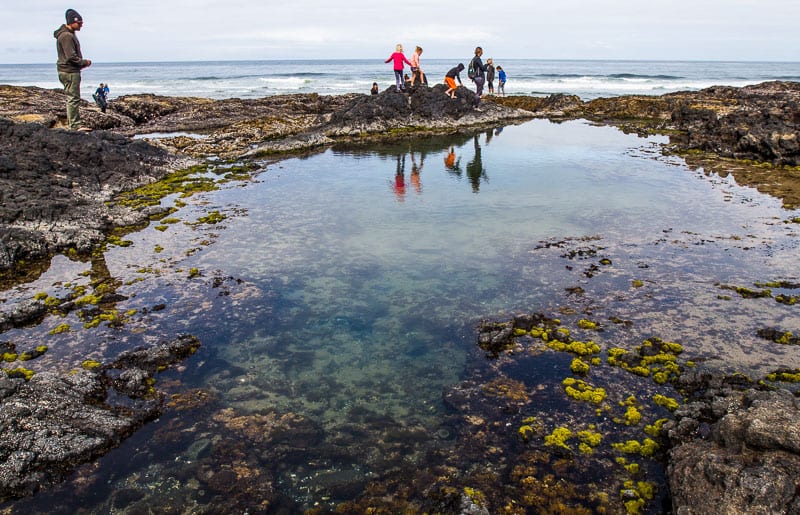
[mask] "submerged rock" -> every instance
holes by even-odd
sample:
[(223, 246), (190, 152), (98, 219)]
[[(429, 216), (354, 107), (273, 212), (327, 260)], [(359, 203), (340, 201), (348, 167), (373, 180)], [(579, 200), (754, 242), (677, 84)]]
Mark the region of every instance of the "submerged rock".
[(76, 466), (94, 459), (115, 447), (138, 428), (161, 413), (162, 405), (160, 396), (152, 388), (155, 363), (164, 366), (178, 362), (200, 345), (196, 337), (180, 336), (174, 340), (124, 355), (112, 365), (91, 370), (81, 369), (59, 374), (46, 372), (36, 374), (28, 381), (7, 378), (6, 374), (0, 374), (0, 495), (0, 501), (31, 495), (42, 487), (58, 482)]

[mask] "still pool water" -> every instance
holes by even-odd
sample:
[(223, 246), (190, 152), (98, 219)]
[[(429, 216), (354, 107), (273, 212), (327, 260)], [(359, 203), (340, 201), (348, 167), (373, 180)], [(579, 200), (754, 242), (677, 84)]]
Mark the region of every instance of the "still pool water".
[[(783, 281), (773, 294), (798, 295), (798, 228), (779, 201), (661, 155), (662, 137), (643, 139), (584, 122), (534, 122), (468, 134), (407, 140), (393, 145), (334, 149), (305, 157), (262, 163), (256, 178), (192, 198), (172, 216), (188, 222), (215, 210), (227, 217), (218, 224), (171, 224), (164, 232), (151, 227), (125, 237), (133, 246), (112, 248), (89, 264), (56, 257), (50, 269), (34, 282), (4, 292), (3, 310), (41, 290), (52, 294), (85, 283), (101, 269), (115, 279), (119, 311), (138, 310), (121, 328), (77, 329), (67, 334), (46, 334), (65, 319), (50, 317), (35, 328), (15, 329), (2, 336), (21, 345), (46, 339), (51, 350), (32, 367), (70, 369), (88, 357), (105, 363), (127, 348), (185, 332), (199, 336), (203, 348), (177, 369), (159, 375), (159, 387), (169, 393), (165, 413), (97, 463), (83, 467), (61, 487), (9, 505), (13, 512), (143, 513), (148, 509), (180, 512), (257, 511), (291, 512), (332, 509), (367, 495), (414, 503), (423, 481), (469, 487), (479, 468), (503, 484), (514, 484), (513, 458), (523, 451), (513, 433), (534, 405), (567, 415), (574, 409), (558, 387), (571, 361), (554, 353), (504, 364), (487, 358), (477, 346), (477, 328), (482, 319), (505, 320), (518, 313), (541, 313), (574, 324), (580, 318), (625, 320), (591, 336), (604, 349), (614, 346), (631, 349), (653, 335), (682, 344), (685, 358), (712, 368), (761, 375), (780, 367), (800, 368), (800, 351), (757, 337), (758, 328), (800, 332), (797, 308), (768, 298), (743, 299), (731, 288)], [(458, 411), (449, 394), (480, 382), (519, 385), (537, 400), (492, 420), (490, 411)], [(475, 451), (476, 434), (502, 430), (513, 426), (504, 444)], [(664, 481), (657, 470), (642, 478)], [(595, 424), (613, 426), (611, 414)], [(74, 313), (65, 320), (79, 328)], [(658, 512), (657, 499), (647, 509)]]

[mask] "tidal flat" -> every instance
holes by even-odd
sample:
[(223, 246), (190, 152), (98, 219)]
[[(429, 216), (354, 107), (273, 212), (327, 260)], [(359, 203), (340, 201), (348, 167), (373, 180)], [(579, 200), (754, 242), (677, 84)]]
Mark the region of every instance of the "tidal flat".
[[(584, 121), (536, 122), (366, 146), (339, 146), (300, 157), (246, 162), (248, 174), (185, 197), (172, 192), (160, 200), (170, 215), (109, 242), (89, 260), (58, 254), (40, 277), (1, 292), (3, 311), (32, 298), (85, 298), (85, 305), (64, 313), (53, 312), (31, 327), (13, 328), (2, 335), (19, 353), (46, 345), (46, 352), (24, 362), (25, 369), (66, 371), (113, 360), (120, 352), (182, 332), (196, 336), (203, 345), (179, 366), (157, 375), (157, 388), (165, 392), (165, 412), (104, 457), (81, 467), (61, 484), (29, 498), (0, 505), (11, 513), (137, 512), (170, 508), (183, 512), (383, 510), (523, 512), (534, 507), (659, 513), (669, 501), (658, 448), (659, 428), (684, 397), (657, 374), (705, 368), (793, 389), (779, 374), (800, 371), (798, 262), (800, 211), (785, 208), (779, 200), (661, 152), (665, 136), (642, 138)], [(479, 345), (482, 328), (527, 316), (493, 353)], [(658, 370), (631, 372), (645, 356), (662, 356)], [(195, 174), (213, 180), (213, 168), (232, 166), (213, 159)], [(115, 301), (97, 305), (90, 296), (113, 291)], [(8, 357), (4, 369), (21, 365)]]

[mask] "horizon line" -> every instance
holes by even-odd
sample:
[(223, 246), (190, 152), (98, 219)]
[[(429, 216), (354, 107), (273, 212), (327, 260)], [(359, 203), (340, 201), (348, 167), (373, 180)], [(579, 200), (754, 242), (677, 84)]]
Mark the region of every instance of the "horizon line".
[[(642, 62), (665, 63), (765, 63), (788, 64), (800, 64), (800, 61), (766, 59), (768, 60), (743, 59), (739, 60), (729, 59), (642, 59), (620, 58), (502, 58), (492, 57), (496, 60), (501, 59), (505, 61), (578, 62)], [(157, 64), (180, 63), (217, 63), (256, 62), (278, 62), (317, 61), (344, 62), (382, 61), (382, 58), (352, 58), (348, 59), (328, 58), (283, 58), (279, 59), (211, 59), (203, 60), (191, 59), (157, 60), (104, 61), (92, 60), (93, 64)], [(45, 62), (7, 63), (0, 63), (0, 67), (23, 66), (56, 65), (51, 61)], [(463, 60), (463, 58), (431, 58), (427, 61)]]

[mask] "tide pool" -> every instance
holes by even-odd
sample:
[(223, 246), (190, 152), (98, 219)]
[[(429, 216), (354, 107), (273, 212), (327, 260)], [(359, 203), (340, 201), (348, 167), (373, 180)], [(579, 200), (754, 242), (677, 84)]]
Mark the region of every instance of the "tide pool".
[[(539, 360), (524, 347), (523, 358), (512, 365), (487, 358), (477, 344), (477, 329), (483, 319), (505, 320), (520, 313), (541, 313), (575, 329), (580, 318), (599, 322), (604, 331), (583, 331), (601, 347), (633, 349), (651, 336), (680, 343), (684, 359), (713, 368), (761, 376), (779, 367), (800, 367), (798, 347), (777, 345), (758, 336), (759, 328), (800, 332), (796, 307), (767, 298), (743, 298), (734, 288), (764, 289), (758, 283), (784, 281), (772, 291), (797, 296), (798, 226), (778, 200), (660, 154), (665, 137), (641, 138), (584, 122), (533, 121), (521, 125), (365, 147), (337, 147), (309, 156), (261, 162), (254, 180), (227, 184), (220, 190), (191, 197), (173, 216), (181, 221), (159, 231), (152, 226), (125, 236), (133, 245), (108, 249), (101, 261), (125, 298), (117, 304), (120, 311), (138, 310), (121, 328), (82, 329), (72, 313), (65, 318), (77, 328), (69, 334), (45, 335), (64, 319), (49, 316), (39, 327), (12, 330), (3, 336), (23, 344), (46, 338), (51, 348), (40, 363), (67, 370), (87, 357), (107, 361), (124, 349), (181, 331), (198, 336), (204, 346), (177, 370), (165, 372), (159, 382), (169, 393), (165, 415), (54, 490), (10, 505), (20, 512), (108, 512), (172, 506), (188, 509), (250, 509), (269, 498), (267, 510), (334, 509), (370, 496), (397, 495), (407, 487), (408, 502), (422, 508), (420, 477), (453, 485), (484, 467), (513, 487), (512, 457), (521, 452), (517, 430), (528, 415), (545, 405), (553, 414), (545, 432), (555, 429), (558, 416), (576, 411), (558, 385), (570, 371), (569, 358), (543, 350)], [(499, 384), (521, 385), (525, 393), (496, 426), (486, 412), (460, 411), (452, 397), (482, 379), (490, 382), (474, 391), (496, 392)], [(5, 292), (7, 305), (57, 284), (80, 282), (93, 265), (58, 258), (36, 282)], [(462, 439), (480, 432), (506, 434), (503, 445), (468, 453)], [(609, 409), (591, 424), (612, 433), (615, 403), (625, 399), (624, 388), (609, 391)], [(663, 481), (657, 467), (643, 468), (642, 480)], [(201, 215), (219, 211), (219, 223), (194, 224)], [(621, 381), (615, 372), (597, 375), (597, 381)], [(584, 487), (592, 482), (591, 470), (581, 472)], [(647, 508), (657, 512), (663, 490)]]

